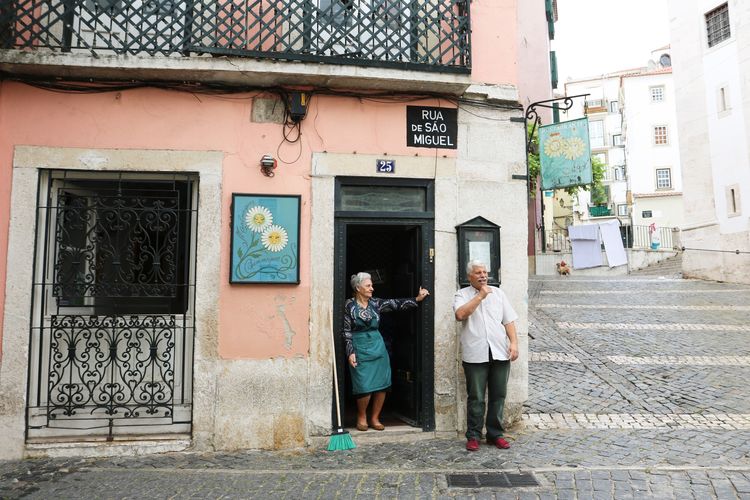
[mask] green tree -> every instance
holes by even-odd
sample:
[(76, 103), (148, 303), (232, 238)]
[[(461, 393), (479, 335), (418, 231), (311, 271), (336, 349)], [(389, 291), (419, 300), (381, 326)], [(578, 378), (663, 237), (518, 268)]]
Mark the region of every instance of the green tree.
[[(597, 157), (591, 156), (592, 174), (592, 183), (576, 186), (561, 188), (570, 195), (575, 196), (579, 189), (586, 191), (591, 191), (592, 204), (606, 204), (608, 200), (605, 188), (602, 183), (606, 166)], [(535, 128), (531, 141), (530, 152), (527, 152), (528, 160), (528, 168), (529, 180), (528, 184), (530, 197), (534, 198), (536, 193), (536, 187), (541, 171), (538, 137), (538, 128)], [(528, 124), (527, 136), (531, 133), (532, 125)]]

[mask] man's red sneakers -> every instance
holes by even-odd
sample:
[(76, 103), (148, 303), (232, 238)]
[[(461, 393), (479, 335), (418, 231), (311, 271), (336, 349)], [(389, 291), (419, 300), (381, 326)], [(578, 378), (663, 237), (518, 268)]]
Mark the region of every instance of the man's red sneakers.
[[(503, 438), (499, 437), (494, 439), (488, 438), (487, 439), (487, 443), (495, 446), (500, 449), (508, 449), (511, 447), (509, 443)], [(467, 448), (468, 450), (468, 446), (467, 444)]]
[(480, 446), (478, 440), (472, 438), (467, 440), (466, 449), (469, 451), (478, 451)]

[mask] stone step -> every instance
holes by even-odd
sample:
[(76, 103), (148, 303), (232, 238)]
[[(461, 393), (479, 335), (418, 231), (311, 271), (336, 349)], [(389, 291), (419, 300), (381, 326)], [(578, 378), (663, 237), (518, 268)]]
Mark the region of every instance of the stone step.
[(658, 276), (681, 277), (682, 273), (682, 255), (681, 253), (676, 256), (651, 265), (643, 269), (637, 270), (630, 273), (631, 276)]

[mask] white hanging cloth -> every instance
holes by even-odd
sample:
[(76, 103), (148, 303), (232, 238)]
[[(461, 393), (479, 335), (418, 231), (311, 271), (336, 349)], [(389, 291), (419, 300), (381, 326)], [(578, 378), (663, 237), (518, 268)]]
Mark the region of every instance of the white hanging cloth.
[(602, 266), (601, 242), (599, 235), (599, 227), (595, 224), (585, 225), (569, 226), (568, 231), (572, 252), (573, 269), (581, 269)]
[(604, 245), (609, 267), (614, 267), (627, 264), (627, 255), (624, 247), (619, 227), (619, 222), (615, 220), (611, 220), (606, 222), (602, 222), (598, 224)]

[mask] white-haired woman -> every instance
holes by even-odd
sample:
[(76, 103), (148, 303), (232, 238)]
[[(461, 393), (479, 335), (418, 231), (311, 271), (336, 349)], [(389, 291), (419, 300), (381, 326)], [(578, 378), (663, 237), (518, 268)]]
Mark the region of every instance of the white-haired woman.
[(374, 289), (370, 273), (360, 272), (351, 276), (350, 284), (354, 292), (354, 297), (346, 302), (344, 308), (343, 336), (351, 377), (353, 394), (357, 401), (357, 429), (365, 432), (368, 428), (367, 409), (372, 399), (372, 409), (368, 425), (377, 430), (384, 430), (384, 426), (380, 421), (380, 415), (385, 399), (386, 391), (391, 385), (391, 372), (389, 356), (379, 330), (380, 315), (385, 312), (409, 309), (417, 306), (430, 293), (420, 286), (418, 294), (415, 298), (393, 299), (373, 298)]

